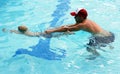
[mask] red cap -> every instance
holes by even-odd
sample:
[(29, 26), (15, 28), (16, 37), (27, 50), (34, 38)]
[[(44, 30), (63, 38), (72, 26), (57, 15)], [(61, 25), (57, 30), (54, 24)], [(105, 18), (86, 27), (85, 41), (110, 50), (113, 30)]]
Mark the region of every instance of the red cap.
[(88, 15), (86, 10), (82, 8), (83, 9), (79, 9), (75, 12), (71, 12), (71, 14), (70, 12), (71, 16), (77, 16), (75, 15), (82, 16), (84, 18), (86, 18)]

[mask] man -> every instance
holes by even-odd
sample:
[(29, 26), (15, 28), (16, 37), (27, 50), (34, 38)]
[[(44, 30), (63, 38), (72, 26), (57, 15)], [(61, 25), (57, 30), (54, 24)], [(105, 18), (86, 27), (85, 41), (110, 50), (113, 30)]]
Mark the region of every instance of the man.
[(85, 31), (89, 33), (91, 33), (92, 36), (91, 39), (90, 39), (88, 44), (87, 45), (87, 51), (88, 51), (95, 55), (99, 55), (99, 54), (96, 50), (96, 48), (105, 47), (106, 45), (107, 44), (108, 44), (114, 41), (115, 38), (113, 33), (107, 31), (101, 28), (99, 25), (92, 21), (88, 19), (87, 18), (88, 14), (86, 10), (84, 9), (79, 9), (75, 12), (71, 12), (71, 15), (74, 16), (76, 23), (72, 25), (64, 26), (58, 28), (46, 30), (45, 33), (50, 34), (56, 32), (72, 32), (81, 30)]

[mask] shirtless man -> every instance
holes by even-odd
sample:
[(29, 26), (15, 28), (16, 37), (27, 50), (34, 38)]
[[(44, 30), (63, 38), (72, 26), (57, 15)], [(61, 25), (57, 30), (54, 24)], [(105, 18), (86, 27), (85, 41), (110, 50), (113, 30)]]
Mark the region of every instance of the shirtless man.
[(72, 32), (81, 30), (85, 31), (89, 33), (91, 33), (92, 37), (90, 39), (88, 44), (87, 45), (87, 51), (90, 52), (95, 55), (99, 55), (99, 54), (96, 50), (96, 48), (105, 47), (107, 43), (108, 44), (112, 42), (114, 42), (115, 36), (114, 38), (114, 34), (103, 29), (97, 24), (94, 22), (88, 19), (87, 18), (88, 14), (86, 10), (84, 9), (79, 9), (75, 12), (71, 12), (71, 15), (74, 16), (76, 23), (72, 25), (64, 26), (58, 28), (46, 30), (45, 32), (48, 34), (50, 34), (56, 32)]

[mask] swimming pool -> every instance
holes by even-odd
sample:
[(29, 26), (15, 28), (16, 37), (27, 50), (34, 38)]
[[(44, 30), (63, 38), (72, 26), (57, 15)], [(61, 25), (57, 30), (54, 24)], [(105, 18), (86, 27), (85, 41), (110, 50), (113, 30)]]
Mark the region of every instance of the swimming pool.
[[(20, 1), (12, 0), (1, 0), (0, 3), (0, 34), (0, 74), (9, 74), (7, 73), (14, 74), (119, 74), (120, 72), (119, 70), (120, 66), (120, 56), (119, 52), (120, 52), (119, 48), (120, 40), (120, 32), (119, 27), (120, 21), (119, 23), (120, 15), (120, 1), (118, 0), (102, 0), (98, 1), (88, 0), (51, 0), (47, 1), (37, 0), (18, 0)], [(61, 25), (74, 23), (74, 18), (69, 15), (69, 12), (74, 10), (79, 7), (83, 7), (87, 9), (89, 14), (88, 18), (92, 19), (105, 29), (111, 31), (115, 34), (116, 38), (115, 42), (112, 44), (115, 48), (111, 51), (108, 47), (104, 48), (106, 52), (99, 51), (101, 55), (101, 57), (99, 57), (94, 60), (87, 60), (86, 57), (90, 54), (84, 49), (87, 49), (83, 46), (88, 42), (88, 37), (91, 35), (87, 33), (82, 31), (76, 32), (76, 35), (72, 35), (67, 37), (65, 36), (58, 38), (54, 38), (48, 39), (44, 38), (28, 37), (21, 35), (12, 34), (8, 33), (3, 33), (1, 30), (3, 28), (12, 29), (16, 29), (18, 25), (25, 24), (28, 26), (30, 30), (35, 31), (43, 31), (49, 27), (56, 27)]]

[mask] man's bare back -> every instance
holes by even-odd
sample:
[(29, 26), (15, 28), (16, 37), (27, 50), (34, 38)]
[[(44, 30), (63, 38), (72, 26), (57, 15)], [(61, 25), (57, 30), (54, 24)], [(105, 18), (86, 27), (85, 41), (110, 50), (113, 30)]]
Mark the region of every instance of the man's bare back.
[(79, 25), (83, 25), (83, 29), (82, 30), (86, 31), (92, 34), (93, 35), (107, 36), (110, 36), (110, 33), (101, 28), (99, 25), (92, 21), (88, 19), (87, 19), (81, 23), (77, 24)]

